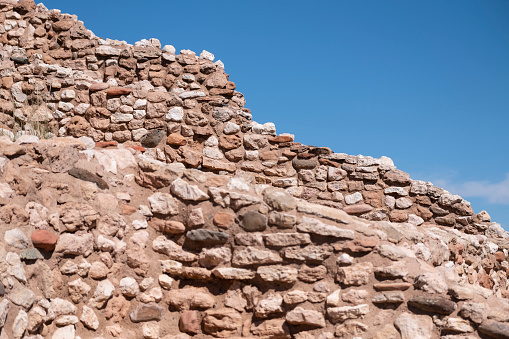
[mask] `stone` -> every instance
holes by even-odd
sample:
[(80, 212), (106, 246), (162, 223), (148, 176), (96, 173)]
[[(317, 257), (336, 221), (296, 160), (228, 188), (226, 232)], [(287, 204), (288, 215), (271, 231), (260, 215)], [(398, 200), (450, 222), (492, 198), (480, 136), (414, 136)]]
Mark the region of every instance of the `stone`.
[(13, 228), (15, 229), (7, 230), (5, 233), (4, 237), (4, 241), (9, 245), (18, 249), (19, 249), (23, 250), (28, 248), (29, 244), (29, 242), (27, 238), (23, 232), (18, 228)]
[(275, 282), (288, 284), (292, 284), (296, 282), (297, 278), (298, 270), (294, 268), (287, 266), (277, 265), (272, 266), (261, 266), (257, 269), (257, 273), (264, 281), (271, 282)]
[(373, 265), (369, 262), (365, 263), (361, 263), (348, 267), (338, 267), (337, 280), (344, 285), (351, 285), (358, 286), (367, 284), (373, 270)]
[(405, 301), (405, 297), (403, 292), (399, 291), (395, 292), (390, 292), (378, 294), (373, 297), (371, 301), (375, 304), (399, 304)]
[(347, 194), (344, 198), (346, 204), (351, 205), (355, 204), (358, 202), (364, 201), (361, 193), (359, 192), (355, 192), (355, 193), (348, 195)]
[(492, 321), (485, 321), (479, 326), (478, 330), (482, 333), (494, 338), (501, 339), (505, 339), (509, 338), (509, 324)]
[(276, 252), (265, 250), (258, 249), (250, 247), (237, 247), (234, 251), (232, 261), (233, 265), (244, 266), (254, 265), (271, 264), (276, 264), (282, 262), (282, 258)]
[(357, 305), (362, 304), (366, 301), (368, 296), (368, 292), (365, 290), (359, 290), (351, 289), (347, 292), (341, 295), (341, 299), (345, 302)]
[(190, 252), (184, 251), (181, 246), (163, 236), (160, 236), (155, 238), (152, 244), (153, 250), (159, 253), (165, 254), (169, 259), (187, 262), (191, 262), (196, 260), (197, 256)]
[(296, 203), (295, 198), (286, 192), (281, 190), (273, 189), (266, 189), (263, 193), (265, 203), (275, 210), (280, 211), (288, 211), (292, 210), (296, 208)]
[(440, 273), (430, 272), (428, 273), (424, 273), (417, 276), (414, 280), (414, 287), (430, 293), (442, 293), (448, 290), (448, 286), (444, 277)]
[(59, 298), (55, 298), (51, 300), (47, 313), (46, 320), (53, 320), (63, 315), (75, 315), (77, 311), (77, 307), (70, 302), (66, 300)]
[(290, 324), (295, 325), (305, 325), (322, 328), (326, 326), (325, 321), (323, 314), (317, 311), (311, 310), (307, 310), (301, 307), (297, 307), (291, 311), (287, 313), (286, 317), (286, 321)]
[(471, 326), (469, 321), (461, 318), (453, 317), (447, 317), (445, 322), (440, 323), (436, 325), (438, 325), (445, 331), (451, 332), (454, 333), (469, 333), (474, 332), (474, 328)]
[(309, 245), (303, 248), (299, 247), (288, 247), (284, 249), (284, 254), (285, 258), (297, 260), (301, 261), (318, 262), (322, 262), (326, 259), (331, 255), (333, 250), (331, 246), (326, 244), (319, 246)]
[(229, 234), (221, 231), (216, 231), (205, 229), (200, 229), (196, 230), (193, 230), (186, 233), (186, 238), (192, 241), (200, 242), (210, 244), (222, 244), (226, 242), (229, 238)]
[(353, 215), (362, 214), (370, 212), (374, 209), (372, 206), (365, 204), (357, 204), (355, 205), (345, 206), (343, 209), (343, 211), (349, 214)]
[(302, 265), (302, 266), (299, 271), (298, 275), (298, 279), (305, 282), (310, 283), (315, 282), (319, 280), (321, 280), (325, 278), (327, 273), (327, 269), (326, 267), (322, 265), (314, 267), (310, 267), (306, 265)]
[(216, 302), (213, 295), (208, 292), (207, 290), (202, 288), (187, 287), (182, 289), (169, 291), (165, 296), (164, 300), (170, 305), (179, 310), (186, 310), (196, 308), (203, 309), (207, 309), (211, 308), (215, 306)]
[(74, 325), (68, 325), (68, 326), (57, 328), (53, 334), (51, 338), (54, 339), (64, 339), (75, 338), (75, 329)]
[(157, 146), (163, 139), (166, 135), (166, 131), (159, 129), (155, 130), (153, 130), (149, 132), (141, 139), (141, 143), (143, 147), (149, 148), (153, 148)]
[(201, 328), (200, 326), (200, 322), (199, 313), (196, 311), (187, 310), (182, 313), (180, 317), (179, 324), (179, 329), (183, 332), (194, 334), (195, 334), (199, 333)]
[(18, 314), (14, 320), (12, 327), (12, 332), (14, 339), (18, 339), (22, 338), (25, 331), (28, 325), (28, 317), (27, 313), (23, 310), (19, 310)]
[[(352, 320), (348, 320), (344, 324), (337, 326), (335, 333), (336, 337), (343, 338), (348, 338), (352, 336), (359, 337), (360, 337), (368, 330), (368, 326), (360, 322)], [(388, 337), (384, 338), (388, 339)]]
[[(35, 296), (34, 292), (27, 288), (21, 285), (17, 285), (14, 289), (7, 294), (7, 298), (14, 304), (22, 307), (28, 310), (31, 307), (35, 300)], [(5, 308), (8, 309), (8, 306)]]
[(338, 238), (349, 239), (354, 239), (354, 231), (350, 230), (344, 229), (339, 228), (333, 225), (328, 225), (324, 223), (317, 219), (302, 216), (297, 226), (297, 230), (301, 232), (311, 233), (316, 234), (322, 236), (329, 236)]
[(394, 323), (395, 327), (398, 329), (401, 335), (401, 339), (430, 339), (435, 337), (433, 332), (434, 326), (431, 317), (423, 315), (416, 315), (404, 312), (395, 319)]
[(474, 291), (467, 285), (455, 285), (451, 287), (450, 287), (448, 291), (448, 293), (452, 296), (457, 300), (470, 300), (474, 298)]
[(89, 307), (85, 305), (84, 305), (82, 309), (82, 314), (80, 318), (80, 320), (86, 327), (95, 331), (99, 328), (99, 320), (97, 316), (93, 310)]
[(466, 318), (477, 324), (481, 324), (486, 317), (488, 308), (486, 305), (480, 303), (470, 302), (464, 302), (460, 309), (459, 313), (461, 317)]
[(135, 323), (151, 321), (160, 321), (162, 317), (164, 312), (164, 308), (160, 306), (155, 303), (147, 303), (149, 304), (139, 303), (136, 307), (130, 314), (131, 321)]
[(283, 298), (280, 294), (271, 292), (258, 302), (254, 310), (255, 317), (262, 318), (266, 318), (271, 315), (278, 314), (283, 312), (282, 306), (283, 302)]
[(369, 313), (369, 305), (365, 304), (354, 306), (347, 306), (327, 308), (327, 315), (332, 323), (343, 322), (349, 319), (355, 319), (362, 318)]
[(150, 204), (151, 212), (164, 215), (174, 215), (178, 214), (177, 204), (172, 195), (165, 193), (157, 192), (147, 198)]
[(149, 323), (144, 323), (142, 326), (142, 330), (143, 338), (146, 339), (158, 339), (160, 338), (159, 334), (160, 330), (160, 326), (158, 324), (147, 322)]
[(311, 243), (311, 240), (309, 234), (295, 233), (272, 233), (272, 234), (264, 236), (265, 243), (267, 246), (282, 247), (292, 246), (299, 245), (305, 245)]
[(46, 251), (51, 251), (54, 249), (57, 242), (58, 238), (55, 234), (49, 231), (45, 230), (36, 230), (32, 233), (31, 238), (31, 240), (34, 246), (38, 248), (42, 249)]
[(217, 248), (207, 249), (202, 249), (199, 255), (198, 260), (199, 264), (207, 268), (215, 267), (223, 263), (228, 263), (231, 261), (232, 255), (231, 249), (227, 247), (221, 247)]
[(245, 230), (249, 232), (256, 232), (265, 230), (267, 226), (267, 220), (266, 216), (256, 211), (248, 211), (242, 215), (241, 227)]
[(10, 301), (7, 299), (3, 299), (0, 303), (0, 327), (4, 328), (3, 327), (5, 324), (6, 319), (11, 305)]
[(213, 269), (212, 274), (217, 277), (222, 279), (229, 280), (250, 280), (254, 278), (256, 274), (252, 271), (246, 269), (234, 268), (223, 267), (221, 268), (217, 268)]
[(225, 308), (223, 309), (210, 309), (205, 312), (202, 324), (204, 332), (212, 335), (216, 337), (226, 338), (231, 337), (239, 332), (242, 326), (242, 318), (240, 314), (236, 311), (232, 309)]
[(119, 289), (122, 294), (127, 297), (136, 297), (140, 290), (139, 286), (135, 279), (130, 277), (125, 277), (120, 280), (119, 287)]
[(223, 228), (227, 228), (233, 223), (234, 219), (234, 215), (227, 213), (221, 212), (219, 212), (214, 214), (213, 221), (216, 226)]
[(97, 280), (104, 279), (108, 275), (109, 271), (108, 267), (102, 262), (98, 261), (96, 261), (91, 264), (91, 266), (89, 270), (89, 274), (90, 278)]
[(209, 196), (204, 192), (199, 189), (196, 185), (191, 185), (179, 178), (172, 182), (170, 189), (172, 193), (181, 199), (187, 201), (199, 201), (208, 200)]
[(61, 253), (65, 255), (82, 255), (87, 258), (93, 251), (94, 242), (92, 233), (82, 234), (74, 234), (64, 233), (59, 236), (55, 249), (55, 253)]
[(100, 308), (103, 307), (106, 302), (110, 299), (113, 294), (115, 287), (110, 281), (106, 279), (101, 281), (97, 284), (96, 289), (93, 295), (93, 304), (96, 308)]
[(285, 319), (271, 319), (263, 321), (255, 321), (251, 326), (251, 333), (256, 336), (264, 337), (281, 338), (289, 338), (290, 333), (288, 327), (285, 322)]

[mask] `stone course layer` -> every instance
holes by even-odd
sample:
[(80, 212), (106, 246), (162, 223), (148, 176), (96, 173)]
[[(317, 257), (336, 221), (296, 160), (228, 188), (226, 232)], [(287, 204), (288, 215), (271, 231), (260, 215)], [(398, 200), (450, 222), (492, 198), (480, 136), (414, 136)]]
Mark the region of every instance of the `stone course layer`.
[(121, 41), (97, 38), (75, 15), (64, 14), (28, 0), (0, 0), (0, 238), (0, 338), (255, 338), (368, 338), (373, 339), (466, 338), (509, 338), (509, 234), (484, 211), (475, 214), (469, 202), (427, 182), (413, 180), (386, 157), (353, 156), (295, 142), (292, 134), (277, 134), (273, 123), (255, 123), (242, 95), (210, 52), (175, 51), (172, 45), (162, 46), (157, 39), (143, 40), (132, 45)]

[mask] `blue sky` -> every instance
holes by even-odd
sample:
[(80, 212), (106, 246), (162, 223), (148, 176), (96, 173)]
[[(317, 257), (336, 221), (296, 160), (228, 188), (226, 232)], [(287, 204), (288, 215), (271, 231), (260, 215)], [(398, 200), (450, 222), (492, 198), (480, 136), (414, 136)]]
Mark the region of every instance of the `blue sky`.
[(205, 49), (224, 62), (226, 71), (244, 95), (257, 123), (275, 122), (278, 133), (292, 132), (300, 143), (329, 147), (335, 152), (391, 157), (400, 169), (411, 174), (411, 178), (430, 181), (470, 201), (475, 211), (487, 210), (493, 219), (509, 229), (509, 1), (501, 0), (353, 1), (265, 1), (209, 1), (113, 1), (74, 1), (48, 0), (43, 4), (78, 16), (99, 37), (125, 40), (130, 43), (146, 38), (158, 38), (163, 45), (172, 43), (177, 50), (190, 49), (198, 53)]

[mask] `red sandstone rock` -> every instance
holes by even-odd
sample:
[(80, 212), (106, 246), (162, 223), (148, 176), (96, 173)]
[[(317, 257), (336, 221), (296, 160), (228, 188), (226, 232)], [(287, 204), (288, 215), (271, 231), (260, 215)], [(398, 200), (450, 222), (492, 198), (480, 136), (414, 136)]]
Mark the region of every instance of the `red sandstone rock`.
[(197, 311), (188, 310), (183, 312), (180, 318), (179, 325), (180, 330), (183, 332), (187, 333), (196, 334), (200, 332), (200, 324), (199, 315)]
[(501, 262), (505, 260), (506, 258), (504, 252), (500, 251), (497, 251), (494, 255), (496, 261)]
[(144, 152), (147, 150), (142, 146), (130, 145), (132, 146), (127, 146), (125, 147), (133, 149), (137, 151)]
[(104, 90), (109, 88), (110, 86), (110, 84), (106, 83), (95, 83), (91, 85), (89, 89), (90, 92), (94, 92)]
[(58, 32), (65, 31), (69, 30), (76, 22), (72, 20), (62, 20), (53, 24), (53, 29)]
[(120, 87), (116, 87), (118, 88), (112, 88), (108, 89), (106, 93), (107, 93), (108, 96), (116, 96), (127, 95), (131, 93), (132, 91), (132, 89)]
[(122, 204), (122, 215), (130, 215), (136, 212), (138, 210), (134, 207), (126, 204)]
[(276, 143), (280, 143), (289, 142), (293, 141), (293, 138), (291, 136), (287, 135), (280, 135), (267, 139), (270, 141), (268, 142)]
[(344, 211), (349, 214), (361, 214), (369, 212), (373, 210), (373, 207), (369, 205), (365, 204), (359, 204), (357, 205), (352, 205), (344, 207)]
[(32, 242), (34, 245), (34, 247), (40, 248), (47, 251), (52, 251), (55, 247), (58, 237), (54, 234), (49, 231), (45, 230), (36, 230), (32, 233), (31, 238)]
[(227, 228), (233, 223), (234, 217), (234, 216), (228, 213), (219, 212), (214, 215), (214, 224), (219, 227), (223, 228)]
[(185, 232), (186, 228), (184, 224), (178, 221), (168, 220), (164, 220), (156, 218), (153, 218), (149, 223), (150, 226), (158, 230), (163, 233), (168, 234), (180, 234)]
[(177, 133), (173, 133), (168, 136), (166, 141), (168, 145), (175, 146), (183, 146), (187, 144), (187, 139), (181, 135)]
[(101, 142), (96, 142), (95, 145), (96, 148), (100, 148), (115, 147), (118, 145), (118, 142), (114, 141), (103, 141)]

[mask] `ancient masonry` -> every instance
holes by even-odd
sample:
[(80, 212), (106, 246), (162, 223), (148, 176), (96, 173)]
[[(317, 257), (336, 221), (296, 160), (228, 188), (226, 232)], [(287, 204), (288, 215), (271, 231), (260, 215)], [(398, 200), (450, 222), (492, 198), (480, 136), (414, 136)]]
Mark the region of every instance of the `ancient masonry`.
[(98, 38), (75, 17), (30, 1), (0, 0), (0, 239), (0, 338), (127, 338), (321, 338), (426, 339), (509, 338), (509, 235), (484, 212), (475, 214), (467, 201), (427, 182), (412, 180), (386, 157), (378, 159), (332, 152), (329, 148), (298, 144), (291, 134), (277, 134), (274, 124), (253, 122), (243, 96), (211, 53), (184, 50), (177, 54), (172, 46), (161, 47), (158, 39), (142, 40), (133, 46), (120, 41)]

